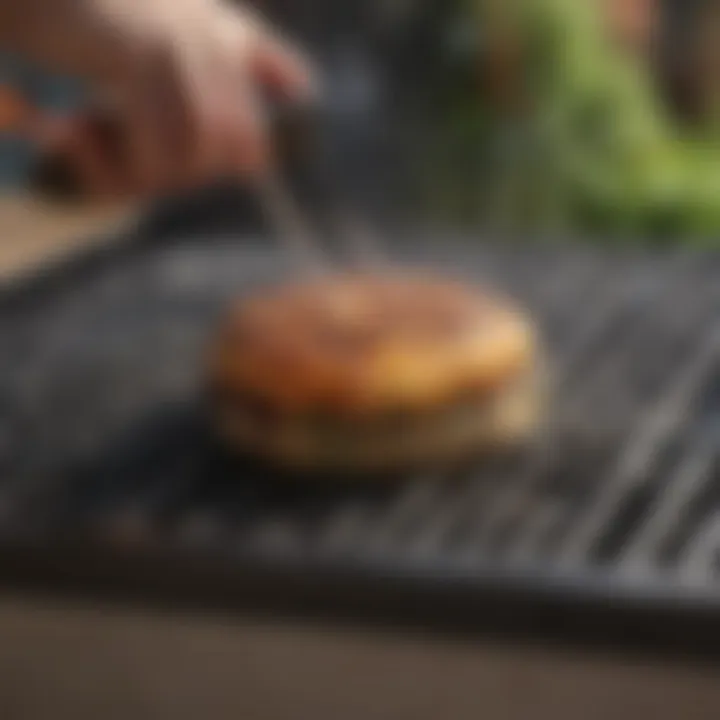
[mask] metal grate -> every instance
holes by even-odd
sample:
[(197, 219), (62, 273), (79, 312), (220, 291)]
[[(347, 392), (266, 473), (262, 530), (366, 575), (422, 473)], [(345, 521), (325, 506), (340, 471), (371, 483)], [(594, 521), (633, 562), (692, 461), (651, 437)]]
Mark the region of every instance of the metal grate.
[(31, 536), (37, 546), (71, 539), (117, 552), (158, 548), (178, 559), (193, 557), (254, 560), (255, 565), (289, 563), (301, 568), (336, 567), (419, 575), (435, 583), (442, 578), (530, 573), (539, 583), (560, 577), (599, 579), (609, 589), (645, 586), (712, 596), (720, 580), (720, 313), (720, 255), (604, 253), (566, 248), (492, 248), (460, 241), (398, 243), (398, 258), (447, 268), (476, 280), (499, 284), (532, 309), (543, 327), (556, 386), (550, 427), (538, 444), (523, 454), (456, 470), (451, 477), (410, 477), (392, 488), (299, 489), (276, 483), (263, 468), (240, 467), (223, 457), (204, 434), (194, 401), (197, 364), (210, 323), (232, 294), (284, 271), (278, 256), (248, 242), (218, 238), (196, 242), (159, 245), (122, 253), (63, 280), (63, 269), (18, 300), (10, 292), (0, 311), (0, 523), (3, 538)]

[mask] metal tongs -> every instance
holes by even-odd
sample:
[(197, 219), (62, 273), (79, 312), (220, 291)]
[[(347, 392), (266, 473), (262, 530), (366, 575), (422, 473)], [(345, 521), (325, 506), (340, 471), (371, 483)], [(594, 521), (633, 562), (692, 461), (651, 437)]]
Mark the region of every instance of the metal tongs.
[[(265, 220), (282, 247), (304, 271), (321, 272), (329, 270), (334, 265), (324, 243), (331, 234), (354, 265), (376, 265), (380, 259), (378, 244), (357, 213), (352, 212), (346, 197), (340, 198), (339, 189), (343, 184), (329, 161), (321, 116), (323, 108), (318, 102), (273, 103), (268, 106), (277, 162), (274, 167), (255, 179), (249, 189), (259, 202)], [(40, 156), (30, 172), (29, 189), (32, 194), (61, 205), (75, 205), (83, 202), (85, 191), (73, 166), (65, 156), (48, 153)], [(30, 124), (40, 112), (13, 89), (3, 88), (0, 94), (0, 127), (22, 130), (23, 124)], [(120, 129), (109, 113), (99, 113), (92, 119), (102, 140), (121, 152)]]
[(280, 165), (256, 180), (255, 189), (265, 217), (274, 233), (288, 253), (310, 272), (324, 272), (332, 269), (334, 263), (324, 247), (324, 241), (333, 239), (347, 257), (341, 263), (364, 267), (377, 267), (381, 259), (379, 243), (367, 224), (351, 206), (346, 193), (342, 193), (343, 180), (333, 166), (321, 117), (322, 107), (319, 103), (307, 103), (273, 106), (272, 126), (274, 131), (276, 152)]

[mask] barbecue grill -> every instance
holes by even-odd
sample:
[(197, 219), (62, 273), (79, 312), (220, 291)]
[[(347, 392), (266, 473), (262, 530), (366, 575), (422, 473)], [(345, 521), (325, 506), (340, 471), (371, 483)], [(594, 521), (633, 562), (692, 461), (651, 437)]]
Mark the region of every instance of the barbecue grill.
[(0, 573), (6, 585), (108, 595), (119, 598), (368, 622), (401, 623), (438, 630), (551, 634), (555, 638), (716, 655), (720, 648), (718, 595), (720, 403), (719, 257), (711, 253), (601, 250), (560, 246), (512, 246), (472, 239), (402, 234), (392, 246), (392, 260), (445, 269), (473, 281), (498, 284), (532, 310), (540, 322), (553, 372), (554, 397), (547, 432), (525, 451), (452, 470), (415, 475), (380, 488), (291, 486), (263, 467), (226, 456), (207, 432), (198, 391), (199, 359), (213, 321), (232, 296), (287, 273), (288, 262), (257, 236), (151, 237), (141, 231), (5, 288), (0, 305)]
[[(147, 718), (414, 718), (552, 718), (563, 720), (717, 718), (716, 662), (720, 648), (718, 422), (720, 403), (719, 254), (554, 245), (507, 245), (496, 239), (454, 236), (445, 229), (385, 233), (392, 260), (443, 269), (509, 292), (539, 319), (552, 372), (553, 398), (547, 432), (527, 450), (438, 473), (430, 470), (381, 487), (292, 486), (266, 468), (228, 457), (208, 432), (198, 391), (199, 360), (214, 320), (231, 297), (290, 272), (289, 261), (258, 233), (255, 203), (215, 188), (209, 194), (179, 201), (130, 232), (0, 289), (0, 717)], [(418, 148), (414, 122), (423, 117), (438, 67), (444, 3), (299, 3), (268, 2), (310, 41), (329, 73), (333, 173), (353, 199), (381, 214), (417, 212), (419, 203), (410, 200)], [(684, 663), (649, 664), (659, 653)], [(182, 610), (162, 618), (154, 608)]]

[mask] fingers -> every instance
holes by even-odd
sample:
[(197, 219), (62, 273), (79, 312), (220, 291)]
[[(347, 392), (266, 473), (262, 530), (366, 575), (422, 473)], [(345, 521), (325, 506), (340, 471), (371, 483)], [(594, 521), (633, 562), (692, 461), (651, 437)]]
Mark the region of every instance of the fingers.
[(268, 28), (255, 17), (250, 24), (240, 24), (233, 39), (238, 77), (238, 87), (242, 89), (238, 99), (242, 107), (250, 109), (250, 125), (236, 137), (236, 156), (238, 160), (238, 169), (244, 174), (260, 173), (268, 167), (273, 156), (272, 139), (272, 129), (268, 125), (267, 100), (302, 100), (315, 95), (314, 75), (307, 60), (280, 36)]
[(261, 100), (263, 89), (286, 96), (301, 96), (312, 92), (312, 74), (306, 61), (279, 37), (265, 28), (256, 18), (216, 4), (202, 6), (199, 0), (192, 26), (173, 25), (166, 38), (153, 37), (135, 47), (135, 57), (129, 57), (123, 82), (114, 90), (122, 136), (113, 150), (102, 146), (101, 140), (80, 123), (65, 129), (55, 141), (71, 157), (90, 193), (96, 197), (114, 197), (121, 194), (148, 197), (189, 189), (222, 178), (247, 178), (262, 172), (269, 162), (271, 143)]
[(194, 91), (178, 58), (162, 48), (144, 57), (126, 88), (126, 94), (118, 104), (126, 136), (124, 149), (130, 162), (132, 189), (139, 194), (154, 196), (184, 185), (193, 171), (192, 166), (197, 144), (192, 109), (197, 102)]
[(129, 192), (130, 180), (127, 171), (110, 152), (110, 145), (107, 141), (106, 132), (89, 116), (64, 118), (47, 118), (37, 124), (35, 136), (39, 143), (41, 152), (61, 159), (70, 164), (84, 194), (96, 200), (108, 201), (121, 198)]
[(228, 74), (223, 80), (202, 86), (198, 83), (198, 93), (193, 102), (193, 111), (195, 118), (196, 166), (198, 175), (192, 180), (236, 177), (245, 178), (261, 171), (266, 161), (267, 143), (266, 131), (262, 110), (256, 101), (255, 94), (242, 78), (238, 80), (233, 74)]
[(245, 96), (247, 100), (244, 104), (233, 104), (232, 126), (227, 127), (227, 143), (230, 174), (242, 178), (250, 178), (262, 172), (268, 163), (270, 139), (262, 109), (248, 92)]

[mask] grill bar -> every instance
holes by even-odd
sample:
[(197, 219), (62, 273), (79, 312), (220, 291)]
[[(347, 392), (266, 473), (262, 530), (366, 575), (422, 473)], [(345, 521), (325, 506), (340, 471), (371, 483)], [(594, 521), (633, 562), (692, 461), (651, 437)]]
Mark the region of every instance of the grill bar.
[(672, 477), (666, 489), (646, 511), (643, 524), (624, 550), (620, 560), (620, 571), (630, 575), (645, 574), (651, 570), (661, 543), (672, 524), (682, 520), (691, 502), (712, 477), (712, 472), (718, 461), (718, 448), (720, 444), (720, 436), (707, 433), (696, 442)]
[(643, 483), (651, 481), (654, 462), (659, 456), (662, 445), (679, 432), (688, 421), (691, 405), (711, 373), (715, 371), (720, 353), (720, 332), (714, 332), (708, 341), (700, 348), (699, 352), (679, 374), (674, 386), (656, 406), (650, 409), (628, 445), (621, 455), (615, 469), (588, 511), (576, 517), (575, 530), (566, 539), (564, 549), (560, 556), (560, 562), (566, 565), (576, 565), (584, 561), (622, 502)]

